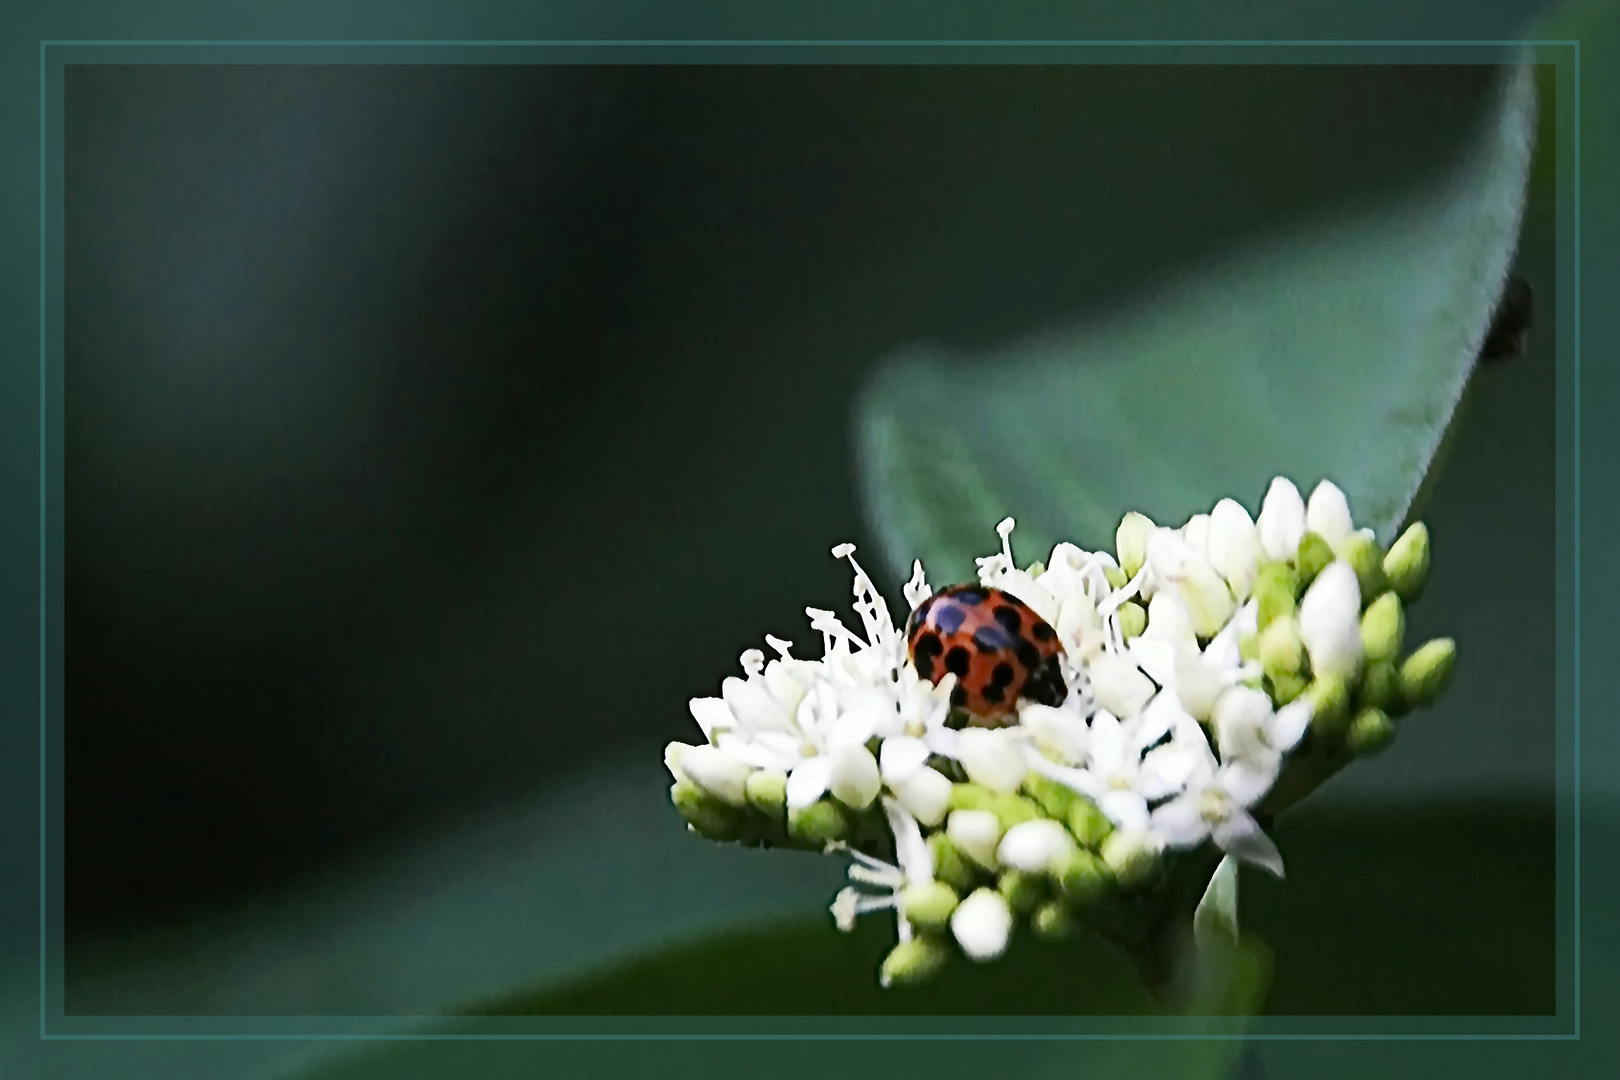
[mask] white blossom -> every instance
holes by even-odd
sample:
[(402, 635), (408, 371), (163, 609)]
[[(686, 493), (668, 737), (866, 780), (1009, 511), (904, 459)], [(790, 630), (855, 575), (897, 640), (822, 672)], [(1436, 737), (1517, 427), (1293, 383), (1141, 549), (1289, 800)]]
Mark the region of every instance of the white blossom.
[(1282, 860), (1276, 847), (1248, 811), (1265, 795), (1276, 778), (1274, 773), (1256, 770), (1243, 761), (1214, 768), (1197, 770), (1184, 792), (1151, 812), (1150, 830), (1170, 848), (1194, 848), (1211, 838), (1226, 853), (1260, 866), (1281, 877), (1283, 873)]
[(879, 891), (873, 893), (851, 886), (840, 891), (831, 908), (836, 923), (843, 932), (852, 931), (857, 916), (874, 911), (895, 910), (900, 942), (910, 941), (913, 933), (912, 927), (901, 911), (900, 898), (906, 888), (933, 882), (933, 857), (918, 824), (906, 811), (891, 800), (884, 799), (884, 811), (895, 840), (897, 864), (890, 864), (842, 844), (834, 845), (834, 850), (847, 851), (855, 861), (848, 869), (849, 880)]

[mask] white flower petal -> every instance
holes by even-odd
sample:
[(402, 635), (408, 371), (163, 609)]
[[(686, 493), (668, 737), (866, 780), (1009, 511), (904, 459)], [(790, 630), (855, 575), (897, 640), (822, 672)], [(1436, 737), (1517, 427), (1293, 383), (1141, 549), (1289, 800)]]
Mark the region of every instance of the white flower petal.
[(783, 732), (762, 732), (749, 737), (724, 732), (718, 738), (716, 746), (737, 759), (757, 768), (787, 771), (792, 769), (803, 757), (801, 740)]
[(1265, 761), (1256, 761), (1249, 759), (1239, 759), (1224, 763), (1216, 776), (1215, 782), (1233, 801), (1237, 806), (1247, 809), (1260, 801), (1275, 783), (1278, 773), (1279, 759), (1273, 757)]
[(1122, 718), (1133, 717), (1146, 705), (1156, 691), (1153, 683), (1138, 668), (1135, 663), (1115, 654), (1103, 653), (1091, 662), (1090, 673), (1094, 697), (1100, 707)]
[(1329, 545), (1335, 548), (1355, 530), (1346, 496), (1342, 490), (1324, 478), (1313, 491), (1306, 509), (1306, 529), (1316, 533), (1328, 541)]
[(883, 804), (885, 815), (895, 840), (897, 864), (908, 884), (924, 883), (933, 880), (933, 855), (923, 836), (918, 822), (904, 807), (889, 799), (884, 799)]
[(971, 780), (996, 791), (1007, 792), (1017, 791), (1028, 770), (1023, 751), (1010, 733), (1012, 729), (991, 729), (970, 727), (958, 733), (958, 759)]
[(1178, 698), (1186, 711), (1193, 717), (1200, 720), (1209, 718), (1219, 697), (1228, 685), (1228, 676), (1204, 654), (1183, 650), (1176, 655), (1174, 684)]
[(702, 731), (706, 739), (712, 740), (716, 731), (733, 729), (738, 726), (737, 718), (722, 698), (692, 698), (689, 703), (689, 710)]
[(777, 730), (790, 731), (793, 727), (790, 716), (766, 690), (763, 679), (746, 680), (732, 676), (722, 680), (722, 696), (741, 727), (751, 730)]
[(1195, 514), (1178, 530), (1190, 549), (1200, 558), (1208, 559), (1208, 548), (1211, 529), (1211, 514)]
[(789, 809), (801, 809), (817, 802), (828, 789), (833, 771), (833, 761), (828, 755), (818, 755), (803, 760), (790, 771), (786, 788), (786, 801)]
[[(1126, 653), (1130, 660), (1137, 664), (1147, 675), (1162, 686), (1175, 686), (1178, 656), (1185, 652), (1196, 653), (1196, 645), (1182, 646), (1165, 639), (1151, 638), (1144, 634), (1135, 638), (1127, 645)], [(1160, 593), (1159, 597), (1168, 597), (1168, 594)]]
[(1065, 827), (1053, 819), (1041, 818), (1016, 824), (1006, 831), (997, 849), (998, 861), (1004, 865), (1032, 873), (1043, 873), (1052, 870), (1067, 855), (1075, 850), (1076, 844)]
[(837, 800), (855, 809), (863, 809), (871, 804), (881, 789), (880, 772), (876, 761), (864, 745), (857, 743), (845, 743), (835, 747), (829, 752), (833, 765), (827, 788)]
[(1151, 751), (1144, 757), (1136, 788), (1141, 796), (1148, 801), (1156, 801), (1183, 790), (1198, 770), (1203, 755), (1185, 741), (1174, 741)]
[(956, 760), (960, 758), (960, 732), (939, 722), (939, 724), (930, 724), (923, 738), (929, 749), (933, 754)]
[(1186, 719), (1191, 718), (1183, 707), (1176, 690), (1166, 689), (1157, 693), (1135, 720), (1130, 740), (1134, 753), (1139, 754), (1158, 743)]
[(1168, 642), (1179, 647), (1197, 648), (1196, 635), (1182, 602), (1173, 592), (1159, 592), (1154, 595), (1147, 605), (1148, 621), (1142, 637)]
[(953, 912), (950, 922), (952, 932), (965, 955), (976, 961), (986, 961), (999, 957), (1006, 948), (1012, 927), (1012, 914), (1005, 901), (998, 893), (987, 888), (980, 888), (963, 900)]
[(1026, 760), (1032, 770), (1090, 798), (1095, 801), (1106, 788), (1105, 783), (1091, 770), (1060, 765), (1048, 759), (1032, 746), (1026, 748)]
[(1222, 850), (1239, 859), (1262, 867), (1280, 878), (1284, 876), (1283, 864), (1280, 853), (1271, 838), (1267, 836), (1252, 817), (1245, 813), (1233, 815), (1215, 826), (1212, 833), (1214, 841)]
[(922, 739), (908, 736), (894, 736), (883, 741), (880, 750), (880, 770), (884, 781), (893, 786), (924, 766), (930, 757), (929, 747)]
[(1097, 802), (1098, 808), (1117, 826), (1124, 829), (1145, 828), (1149, 824), (1150, 818), (1146, 799), (1136, 791), (1112, 789), (1103, 791)]
[(1056, 708), (1036, 703), (1025, 702), (1019, 712), (1019, 724), (1034, 737), (1037, 746), (1051, 757), (1063, 764), (1077, 766), (1084, 763), (1089, 732), (1084, 720), (1078, 712), (1067, 708)]
[(1313, 712), (1310, 701), (1305, 698), (1299, 698), (1277, 710), (1272, 720), (1270, 742), (1279, 753), (1287, 753), (1296, 747), (1309, 727)]
[(1200, 792), (1190, 791), (1152, 810), (1150, 828), (1168, 847), (1185, 848), (1196, 847), (1209, 836), (1209, 825), (1200, 813), (1199, 802)]
[(1296, 554), (1305, 530), (1305, 504), (1297, 488), (1290, 480), (1279, 476), (1273, 480), (1264, 499), (1256, 524), (1261, 545), (1267, 555), (1272, 559), (1291, 560)]

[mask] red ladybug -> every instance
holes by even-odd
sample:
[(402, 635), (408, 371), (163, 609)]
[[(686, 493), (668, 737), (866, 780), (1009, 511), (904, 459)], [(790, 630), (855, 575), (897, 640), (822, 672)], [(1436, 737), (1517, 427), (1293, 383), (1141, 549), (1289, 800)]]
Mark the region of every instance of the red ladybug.
[(914, 609), (905, 627), (910, 656), (920, 676), (936, 684), (949, 672), (958, 676), (951, 703), (978, 719), (994, 720), (1010, 712), (1020, 697), (1051, 706), (1060, 705), (1068, 692), (1057, 660), (1062, 650), (1055, 630), (1021, 600), (998, 589), (975, 585), (945, 587)]

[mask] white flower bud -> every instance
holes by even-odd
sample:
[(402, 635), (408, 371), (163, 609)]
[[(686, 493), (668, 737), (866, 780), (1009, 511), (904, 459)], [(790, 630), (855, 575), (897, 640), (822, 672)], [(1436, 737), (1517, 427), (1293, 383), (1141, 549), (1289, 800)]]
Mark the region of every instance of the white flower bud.
[(1009, 730), (968, 727), (960, 732), (958, 740), (958, 759), (971, 780), (995, 791), (1012, 792), (1017, 790), (1027, 773), (1027, 766), (1023, 751)]
[(876, 761), (864, 745), (857, 743), (843, 743), (830, 751), (834, 761), (829, 790), (836, 799), (855, 809), (863, 809), (872, 803), (881, 788), (880, 772)]
[(738, 806), (746, 805), (746, 781), (753, 769), (726, 752), (705, 744), (681, 748), (677, 764), (690, 780), (725, 802)]
[(1180, 531), (1182, 538), (1191, 550), (1199, 557), (1208, 559), (1208, 546), (1211, 530), (1211, 514), (1196, 514), (1183, 525)]
[(1124, 516), (1116, 532), (1116, 551), (1120, 565), (1128, 577), (1134, 577), (1144, 563), (1147, 537), (1156, 527), (1152, 520), (1139, 512), (1130, 512)]
[(944, 820), (949, 809), (952, 790), (951, 781), (934, 768), (925, 766), (910, 773), (902, 780), (890, 784), (896, 799), (922, 826), (934, 827)]
[(1217, 700), (1228, 684), (1227, 679), (1206, 657), (1192, 650), (1181, 650), (1176, 653), (1174, 665), (1175, 693), (1185, 711), (1197, 720), (1209, 719)]
[(1360, 590), (1355, 570), (1342, 560), (1331, 564), (1320, 573), (1305, 594), (1298, 611), (1299, 633), (1309, 657), (1313, 675), (1318, 678), (1330, 677), (1351, 678), (1363, 657), (1360, 629)]
[(1306, 510), (1305, 528), (1323, 537), (1334, 549), (1355, 530), (1346, 496), (1334, 483), (1324, 479), (1313, 491)]
[(1261, 546), (1271, 559), (1293, 560), (1305, 531), (1305, 504), (1297, 488), (1290, 480), (1279, 476), (1273, 480), (1263, 502), (1257, 525)]
[(1012, 927), (1012, 914), (1007, 904), (998, 892), (987, 888), (980, 888), (963, 900), (953, 912), (950, 922), (952, 932), (965, 955), (976, 961), (988, 961), (1000, 956), (1006, 948)]
[(999, 820), (993, 812), (984, 810), (955, 810), (948, 815), (946, 831), (947, 837), (956, 847), (970, 858), (987, 869), (995, 869), (997, 865), (997, 848), (1002, 836), (1002, 828)]
[(1128, 719), (1138, 714), (1156, 692), (1153, 683), (1130, 661), (1116, 654), (1104, 653), (1097, 656), (1091, 664), (1090, 673), (1094, 698), (1100, 707), (1122, 719)]
[(1252, 588), (1262, 551), (1257, 527), (1246, 509), (1234, 500), (1229, 498), (1219, 501), (1212, 512), (1207, 555), (1209, 561), (1225, 579), (1236, 599), (1245, 600)]
[(1147, 605), (1148, 622), (1143, 636), (1155, 640), (1161, 640), (1181, 648), (1197, 648), (1196, 634), (1181, 602), (1173, 593), (1161, 592), (1156, 594)]
[(1063, 825), (1053, 819), (1041, 818), (1016, 824), (1006, 832), (997, 850), (998, 860), (1004, 865), (1030, 873), (1047, 873), (1062, 863), (1076, 848), (1075, 842)]

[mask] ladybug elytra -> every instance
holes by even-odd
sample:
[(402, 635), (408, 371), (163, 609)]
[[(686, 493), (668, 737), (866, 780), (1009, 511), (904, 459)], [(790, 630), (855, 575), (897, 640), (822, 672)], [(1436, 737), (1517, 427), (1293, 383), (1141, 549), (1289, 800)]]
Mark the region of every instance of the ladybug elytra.
[(920, 604), (907, 620), (906, 635), (909, 652), (918, 674), (936, 685), (950, 672), (958, 678), (951, 696), (952, 705), (981, 720), (996, 720), (1011, 711), (1020, 697), (1051, 706), (1060, 705), (1068, 692), (1057, 660), (1062, 650), (1055, 629), (1015, 596), (994, 588), (977, 585), (961, 585), (944, 588)]

